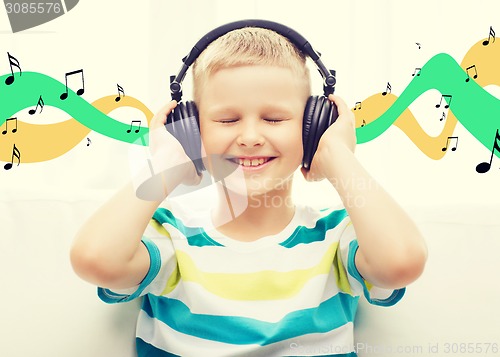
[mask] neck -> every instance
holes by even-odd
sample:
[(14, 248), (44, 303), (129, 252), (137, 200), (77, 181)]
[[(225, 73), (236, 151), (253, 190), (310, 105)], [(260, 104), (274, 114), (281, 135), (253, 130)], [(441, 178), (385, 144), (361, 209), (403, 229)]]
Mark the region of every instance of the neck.
[(291, 197), (291, 187), (276, 189), (262, 194), (249, 196), (236, 193), (219, 184), (218, 187), (219, 198), (220, 198), (212, 217), (214, 224), (220, 232), (234, 239), (244, 241), (253, 241), (265, 236), (277, 234), (285, 228), (291, 220), (296, 209)]

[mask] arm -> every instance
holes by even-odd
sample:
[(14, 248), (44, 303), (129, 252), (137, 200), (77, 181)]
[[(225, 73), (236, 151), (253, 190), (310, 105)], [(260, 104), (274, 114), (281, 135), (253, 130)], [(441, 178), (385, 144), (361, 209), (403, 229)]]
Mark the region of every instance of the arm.
[(359, 246), (355, 259), (356, 267), (364, 279), (377, 286), (388, 288), (400, 288), (410, 283), (419, 277), (423, 270), (427, 256), (427, 249), (423, 238), (416, 225), (406, 213), (398, 204), (370, 175), (362, 166), (354, 155), (355, 141), (354, 118), (347, 106), (339, 97), (332, 96), (329, 98), (336, 103), (339, 111), (339, 118), (325, 133), (320, 142), (311, 167), (311, 171), (303, 172), (307, 180), (327, 178), (338, 192), (348, 212), (356, 232)]
[(155, 191), (157, 200), (148, 201), (137, 198), (136, 187), (132, 182), (128, 183), (107, 202), (95, 212), (81, 228), (76, 236), (71, 249), (70, 256), (73, 268), (80, 277), (96, 285), (108, 288), (117, 289), (126, 288), (138, 285), (146, 275), (149, 269), (150, 259), (146, 247), (141, 243), (142, 236), (153, 214), (163, 199), (177, 186), (182, 182), (193, 184), (199, 180), (192, 164), (185, 154), (179, 142), (166, 131), (163, 125), (169, 112), (176, 106), (176, 102), (172, 101), (161, 110), (152, 120), (150, 124), (150, 145), (154, 167), (165, 167), (165, 161), (177, 169), (168, 171), (168, 176), (164, 170), (159, 174), (164, 180), (150, 180), (161, 187), (151, 187), (150, 191)]

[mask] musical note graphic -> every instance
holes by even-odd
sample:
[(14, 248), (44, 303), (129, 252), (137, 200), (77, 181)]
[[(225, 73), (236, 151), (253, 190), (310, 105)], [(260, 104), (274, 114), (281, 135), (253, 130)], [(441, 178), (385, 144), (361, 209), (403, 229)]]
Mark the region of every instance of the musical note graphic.
[(124, 97), (125, 95), (123, 88), (118, 84), (117, 85), (118, 95), (115, 99), (116, 102), (120, 101), (121, 97), (120, 92)]
[(386, 91), (385, 91), (381, 94), (384, 96), (391, 92), (392, 87), (388, 81), (387, 84)]
[(14, 156), (15, 157), (18, 159), (18, 163), (17, 165), (18, 167), (21, 161), (21, 154), (20, 152), (14, 144), (13, 146), (12, 157), (11, 162), (4, 165), (4, 169), (6, 170), (10, 170), (12, 168), (14, 160)]
[(76, 94), (79, 96), (82, 96), (80, 95), (84, 94), (84, 80), (83, 69), (82, 69), (74, 71), (70, 72), (69, 72), (65, 74), (65, 80), (66, 88), (65, 92), (60, 95), (60, 99), (63, 100), (67, 99), (68, 95), (68, 77), (77, 74), (81, 74), (81, 78), (82, 84), (81, 88), (77, 90)]
[(477, 165), (476, 168), (476, 172), (481, 173), (485, 173), (489, 171), (491, 167), (492, 163), (493, 156), (496, 149), (499, 153), (500, 151), (500, 136), (499, 129), (496, 129), (496, 133), (489, 163), (487, 162), (483, 162)]
[(420, 76), (421, 68), (415, 68), (415, 70), (413, 74), (411, 75), (414, 76)]
[(356, 102), (354, 108), (354, 110), (360, 110), (362, 109), (361, 104), (361, 102)]
[(465, 82), (469, 82), (470, 79), (469, 72), (470, 69), (473, 69), (475, 73), (473, 77), (475, 79), (477, 79), (478, 76), (476, 67), (477, 66), (473, 65), (466, 68), (467, 75), (467, 79), (466, 77)]
[[(442, 144), (448, 136), (454, 135), (453, 130), (457, 121), (479, 142), (491, 151), (492, 134), (499, 125), (500, 101), (490, 95), (484, 87), (489, 84), (499, 84), (498, 73), (498, 60), (500, 56), (500, 46), (493, 45), (485, 49), (478, 40), (470, 50), (461, 64), (448, 54), (440, 53), (421, 66), (425, 75), (411, 81), (400, 97), (392, 95), (381, 98), (381, 93), (376, 90), (371, 97), (358, 98), (364, 105), (363, 111), (352, 111), (357, 117), (357, 126), (361, 125), (363, 119), (372, 125), (367, 125), (357, 132), (358, 143), (365, 143), (381, 135), (392, 125), (401, 129), (425, 155), (437, 160), (443, 157)], [(6, 86), (1, 94), (0, 107), (5, 114), (0, 119), (0, 132), (6, 128), (3, 124), (7, 117), (14, 115), (24, 109), (29, 110), (37, 96), (42, 94), (46, 105), (59, 108), (69, 115), (69, 128), (62, 125), (38, 125), (22, 122), (22, 118), (18, 113), (19, 121), (18, 128), (23, 135), (12, 134), (0, 136), (7, 144), (3, 146), (3, 162), (10, 162), (8, 155), (16, 135), (16, 146), (22, 149), (23, 163), (46, 161), (69, 152), (71, 148), (82, 142), (91, 130), (113, 139), (131, 143), (138, 135), (127, 133), (127, 120), (118, 121), (108, 115), (113, 108), (125, 106), (144, 109), (145, 116), (137, 119), (150, 120), (152, 115), (146, 107), (128, 94), (118, 102), (114, 100), (117, 95), (112, 86), (109, 95), (91, 103), (82, 98), (76, 99), (74, 91), (69, 101), (61, 101), (58, 97), (64, 90), (62, 79), (57, 80), (41, 73), (25, 71), (26, 65), (23, 60), (23, 79), (18, 79), (17, 68), (13, 66), (15, 76), (18, 81), (10, 87)], [(452, 94), (455, 99), (453, 110), (446, 113), (446, 122), (439, 136), (429, 135), (419, 123), (417, 116), (412, 114), (409, 106), (422, 94), (431, 89)], [(476, 83), (464, 83), (463, 69), (474, 63), (482, 72)], [(89, 106), (93, 106), (98, 110), (91, 116), (85, 114)], [(0, 85), (10, 74), (7, 70), (5, 75), (0, 77)], [(69, 79), (70, 89), (75, 88), (74, 77)], [(148, 125), (140, 129), (141, 134), (149, 132)], [(9, 121), (9, 130), (14, 128), (14, 121)], [(39, 145), (43, 137), (43, 142), (50, 142), (50, 145)], [(70, 138), (63, 143), (60, 137)], [(500, 151), (494, 153), (500, 157)], [(33, 141), (33, 137), (41, 139)], [(53, 151), (50, 147), (58, 148)]]
[(90, 146), (91, 142), (90, 138), (87, 138), (87, 146)]
[(138, 123), (138, 126), (136, 130), (135, 129), (135, 133), (138, 133), (140, 130), (141, 124), (141, 120), (132, 120), (131, 125), (130, 123), (130, 127), (127, 131), (127, 133), (130, 133), (132, 131), (132, 127), (133, 125)]
[(11, 131), (12, 133), (16, 133), (17, 131), (17, 117), (12, 117), (14, 118), (10, 118), (6, 119), (5, 126), (5, 130), (2, 131), (2, 134), (5, 135), (7, 134), (8, 130), (8, 122), (14, 120), (15, 124), (15, 129), (14, 127)]
[(446, 117), (445, 112), (443, 112), (442, 114), (442, 118), (441, 116), (440, 121), (443, 121)]
[(449, 108), (450, 103), (451, 105), (452, 95), (441, 95), (441, 97), (440, 101), (436, 106), (436, 108), (440, 108), (443, 98), (449, 98), (449, 102), (447, 102), (447, 103), (444, 107), (445, 109)]
[(417, 42), (416, 44), (418, 47), (418, 49), (421, 49), (421, 44)]
[(38, 106), (40, 106), (40, 114), (42, 111), (44, 106), (44, 102), (41, 95), (40, 96), (36, 105), (35, 109), (31, 109), (29, 110), (29, 114), (31, 115), (35, 114), (37, 109), (38, 109)]
[(451, 140), (455, 140), (455, 146), (451, 148), (452, 151), (456, 151), (458, 144), (458, 137), (456, 136), (452, 137), (448, 137), (447, 139), (446, 146), (442, 148), (442, 151), (447, 151), (449, 144)]
[(495, 42), (495, 32), (492, 27), (493, 26), (490, 26), (488, 38), (488, 40), (483, 41), (483, 46), (487, 46), (490, 42), (490, 38), (493, 37), (493, 42)]
[(364, 127), (366, 124), (366, 122), (363, 118), (361, 127)]
[(9, 62), (9, 63), (12, 75), (6, 78), (5, 82), (7, 85), (11, 85), (14, 81), (15, 80), (14, 75), (13, 66), (17, 67), (19, 70), (19, 74), (21, 77), (22, 73), (22, 72), (19, 61), (8, 52), (7, 51)]

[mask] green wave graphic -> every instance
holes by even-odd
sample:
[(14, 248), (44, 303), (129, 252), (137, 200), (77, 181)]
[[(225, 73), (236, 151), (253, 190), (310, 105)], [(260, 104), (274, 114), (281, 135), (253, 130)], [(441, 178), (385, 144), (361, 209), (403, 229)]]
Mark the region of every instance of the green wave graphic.
[(118, 121), (101, 112), (69, 88), (68, 91), (68, 98), (64, 100), (60, 100), (60, 95), (66, 91), (66, 85), (49, 76), (35, 72), (24, 72), (20, 75), (19, 73), (15, 73), (15, 81), (10, 85), (5, 84), (6, 79), (9, 75), (0, 76), (0, 98), (2, 98), (2, 105), (0, 105), (0, 127), (5, 122), (7, 118), (11, 117), (16, 113), (28, 107), (35, 107), (37, 100), (41, 94), (45, 105), (56, 107), (62, 110), (86, 127), (105, 136), (128, 143), (141, 144), (139, 137), (147, 137), (148, 131), (148, 127), (142, 127), (139, 133), (135, 133), (135, 129), (130, 133), (126, 132), (130, 128), (130, 124), (126, 124)]
[[(467, 75), (457, 62), (449, 54), (442, 53), (432, 57), (422, 68), (419, 75), (413, 79), (390, 108), (374, 121), (362, 127), (356, 129), (357, 141), (360, 144), (373, 140), (387, 130), (408, 107), (413, 102), (422, 94), (431, 89), (437, 89), (442, 95), (452, 95), (451, 101), (445, 98), (458, 121), (480, 142), (491, 151), (496, 130), (500, 125), (500, 100), (493, 96), (472, 80), (465, 82)], [(6, 119), (23, 109), (35, 106), (37, 98), (42, 94), (45, 105), (57, 107), (88, 128), (105, 136), (128, 143), (141, 144), (140, 137), (147, 137), (148, 127), (142, 127), (139, 133), (126, 133), (130, 128), (130, 124), (119, 122), (100, 111), (70, 89), (68, 99), (60, 100), (60, 94), (66, 91), (65, 85), (49, 76), (35, 72), (24, 72), (20, 75), (15, 72), (15, 81), (10, 85), (5, 85), (5, 80), (9, 75), (0, 76), (0, 97), (3, 103), (0, 107), (0, 127)], [(500, 153), (496, 152), (496, 156), (500, 157)]]
[[(457, 62), (448, 54), (442, 53), (434, 56), (421, 68), (420, 75), (413, 78), (413, 79), (389, 109), (376, 119), (363, 127), (357, 128), (356, 132), (358, 143), (364, 143), (374, 139), (387, 130), (410, 104), (428, 90), (436, 89), (443, 95), (452, 95), (451, 100), (445, 98), (458, 121), (480, 142), (489, 150), (492, 149), (495, 138), (496, 129), (500, 127), (500, 100), (489, 93), (473, 80), (465, 82), (467, 75)], [(500, 157), (500, 153), (496, 152), (496, 156)]]

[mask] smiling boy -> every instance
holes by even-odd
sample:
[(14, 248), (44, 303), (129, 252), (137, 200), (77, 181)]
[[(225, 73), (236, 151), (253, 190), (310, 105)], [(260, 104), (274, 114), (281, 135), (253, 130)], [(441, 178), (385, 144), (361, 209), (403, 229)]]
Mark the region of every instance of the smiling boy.
[[(152, 120), (150, 144), (156, 164), (179, 168), (164, 177), (161, 199), (153, 202), (137, 199), (133, 184), (128, 184), (93, 215), (78, 233), (71, 251), (72, 265), (79, 276), (99, 286), (99, 296), (106, 302), (121, 302), (144, 296), (136, 330), (138, 356), (354, 356), (353, 323), (358, 299), (363, 294), (370, 303), (389, 306), (401, 299), (405, 287), (423, 272), (427, 251), (420, 232), (405, 212), (373, 179), (354, 156), (355, 142), (354, 117), (341, 98), (332, 95), (328, 98), (338, 106), (339, 118), (322, 136), (309, 171), (300, 169), (307, 180), (328, 179), (342, 198), (345, 208), (319, 210), (294, 204), (292, 198), (293, 177), (302, 160), (302, 124), (305, 105), (310, 93), (309, 75), (304, 56), (284, 37), (266, 29), (245, 28), (232, 31), (214, 41), (197, 59), (193, 68), (195, 101), (198, 107), (204, 162), (208, 172), (216, 177), (217, 159), (235, 167), (235, 173), (216, 183), (220, 199), (214, 209), (199, 214), (168, 205), (168, 193), (182, 183), (194, 185), (200, 180), (179, 143), (163, 129), (167, 115), (177, 106), (175, 101), (170, 102)], [(228, 219), (232, 207), (245, 207)], [(370, 184), (357, 186), (350, 182), (365, 182)]]

